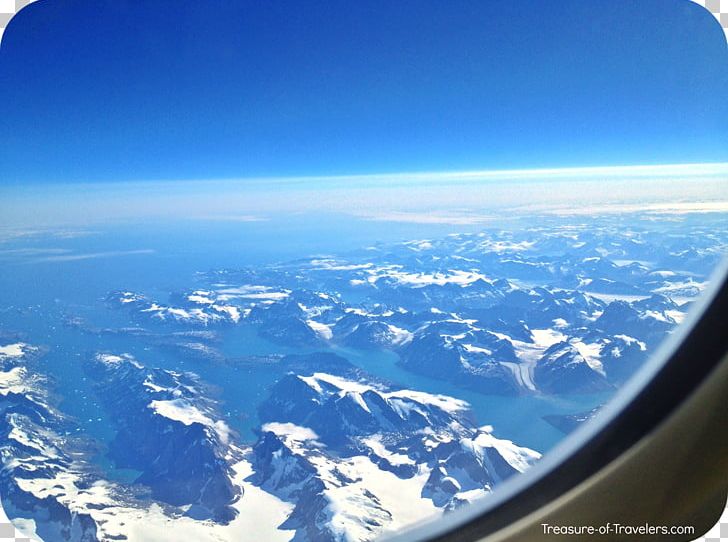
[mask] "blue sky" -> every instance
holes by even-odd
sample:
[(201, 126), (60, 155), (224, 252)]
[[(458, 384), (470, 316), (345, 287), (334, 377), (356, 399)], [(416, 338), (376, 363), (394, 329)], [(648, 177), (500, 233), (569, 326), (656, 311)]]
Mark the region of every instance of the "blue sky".
[(237, 178), (268, 176), (342, 175), (387, 172), (709, 162), (728, 162), (728, 51), (721, 29), (708, 13), (687, 0), (599, 0), (467, 2), (209, 2), (40, 0), (19, 13), (5, 33), (0, 51), (0, 182), (11, 183)]

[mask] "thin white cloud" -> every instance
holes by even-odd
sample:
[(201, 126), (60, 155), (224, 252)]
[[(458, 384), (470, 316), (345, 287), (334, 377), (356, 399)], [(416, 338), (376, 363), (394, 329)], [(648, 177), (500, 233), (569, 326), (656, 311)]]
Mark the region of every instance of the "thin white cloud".
[(72, 254), (56, 255), (33, 259), (32, 263), (51, 262), (65, 262), (85, 260), (101, 258), (118, 257), (122, 256), (137, 255), (152, 254), (156, 251), (152, 249), (140, 249), (138, 250), (116, 251), (111, 251), (88, 253)]
[(604, 214), (638, 213), (677, 215), (696, 213), (700, 214), (709, 213), (728, 213), (728, 200), (724, 201), (691, 202), (657, 203), (611, 204), (568, 207), (549, 207), (527, 206), (518, 210), (525, 214), (539, 213), (566, 216), (592, 216)]
[(220, 215), (211, 214), (211, 215), (192, 216), (191, 219), (196, 220), (231, 222), (260, 222), (269, 220), (268, 218), (254, 215), (243, 214), (237, 215), (236, 214)]
[(86, 237), (97, 234), (97, 231), (73, 229), (59, 229), (58, 227), (50, 228), (46, 227), (42, 228), (28, 228), (0, 227), (0, 243), (4, 242), (13, 241), (19, 239), (43, 237), (51, 237), (65, 240)]
[(37, 256), (54, 255), (67, 254), (71, 252), (71, 249), (53, 248), (17, 248), (13, 249), (4, 249), (0, 250), (0, 258), (6, 257), (18, 257)]
[(396, 222), (403, 223), (426, 224), (463, 225), (472, 225), (483, 224), (494, 221), (494, 217), (482, 215), (441, 213), (433, 212), (428, 213), (406, 212), (383, 212), (385, 213), (366, 215), (360, 215), (360, 218), (373, 221)]
[(400, 172), (367, 174), (257, 178), (248, 178), (190, 181), (185, 182), (225, 183), (236, 182), (251, 184), (277, 185), (281, 184), (298, 185), (311, 185), (319, 183), (343, 186), (358, 182), (369, 184), (404, 182), (413, 184), (451, 182), (480, 182), (490, 180), (542, 180), (554, 178), (559, 179), (586, 179), (603, 178), (608, 179), (631, 178), (683, 178), (724, 176), (728, 175), (728, 163), (694, 163), (692, 164), (670, 164), (545, 168), (477, 170)]

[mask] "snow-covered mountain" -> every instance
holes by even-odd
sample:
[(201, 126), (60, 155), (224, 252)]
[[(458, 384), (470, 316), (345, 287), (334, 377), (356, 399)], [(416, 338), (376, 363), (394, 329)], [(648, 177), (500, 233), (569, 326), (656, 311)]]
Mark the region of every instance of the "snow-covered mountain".
[(154, 498), (176, 506), (189, 506), (192, 514), (198, 517), (210, 517), (220, 522), (230, 521), (236, 512), (229, 506), (240, 497), (240, 488), (233, 486), (231, 429), (216, 411), (215, 404), (205, 396), (203, 387), (195, 375), (146, 368), (131, 356), (100, 353), (87, 362), (87, 374), (97, 382), (96, 387), (101, 403), (108, 409), (117, 431), (111, 446), (109, 455), (119, 468), (132, 469), (141, 472), (135, 481), (150, 488)]
[(339, 374), (320, 372), (286, 375), (271, 390), (270, 397), (261, 406), (262, 425), (260, 438), (254, 449), (255, 482), (281, 498), (295, 503), (295, 508), (286, 525), (298, 529), (303, 540), (368, 540), (387, 529), (403, 526), (411, 522), (484, 496), (499, 482), (525, 469), (540, 457), (539, 453), (492, 436), (492, 428), (475, 426), (467, 403), (451, 397), (392, 387), (380, 382), (371, 382), (341, 359)]
[(0, 309), (0, 495), (5, 511), (26, 531), (47, 542), (112, 540), (153, 541), (187, 539), (215, 542), (234, 540), (364, 541), (487, 496), (504, 480), (526, 470), (562, 435), (593, 416), (616, 388), (624, 383), (683, 319), (728, 243), (724, 235), (689, 225), (662, 225), (663, 231), (604, 218), (598, 225), (556, 221), (509, 231), (494, 230), (362, 247), (341, 255), (319, 255), (280, 263), (198, 273), (171, 292), (160, 282), (132, 291), (120, 280), (92, 301)]
[[(219, 415), (219, 406), (208, 394), (208, 387), (194, 374), (148, 368), (130, 354), (97, 353), (85, 362), (85, 369), (118, 431), (107, 454), (117, 467), (139, 472), (131, 485), (110, 480), (88, 462), (91, 440), (68, 436), (76, 432), (73, 420), (49, 404), (49, 382), (19, 365), (30, 346), (6, 345), (0, 382), (2, 401), (3, 472), (0, 482), (5, 510), (36, 535), (48, 540), (77, 540), (138, 539), (140, 521), (148, 522), (160, 537), (167, 523), (195, 532), (208, 523), (210, 536), (226, 540), (246, 521), (254, 500), (265, 494), (282, 520), (271, 528), (300, 540), (369, 540), (388, 530), (401, 527), (488, 494), (501, 480), (526, 469), (540, 454), (493, 436), (489, 427), (477, 428), (466, 402), (450, 397), (394, 387), (365, 373), (333, 354), (294, 355), (281, 361), (292, 370), (272, 387), (262, 406), (258, 441), (251, 447), (244, 446)], [(314, 366), (330, 372), (312, 372)]]

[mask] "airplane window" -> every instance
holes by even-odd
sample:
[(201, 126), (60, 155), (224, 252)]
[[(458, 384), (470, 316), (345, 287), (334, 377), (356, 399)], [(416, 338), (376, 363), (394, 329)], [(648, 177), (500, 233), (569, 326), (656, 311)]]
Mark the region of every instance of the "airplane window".
[[(728, 235), (728, 49), (723, 31), (707, 11), (691, 2), (518, 3), (211, 3), (32, 3), (9, 22), (0, 47), (0, 367), (0, 503), (21, 536), (38, 541), (366, 541), (398, 535), (410, 540), (444, 536), (482, 516), (482, 531), (462, 529), (460, 539), (471, 540), (517, 520), (521, 513), (612, 460), (688, 396), (722, 354), (720, 326), (697, 335), (724, 280)], [(570, 453), (580, 468), (557, 468)]]

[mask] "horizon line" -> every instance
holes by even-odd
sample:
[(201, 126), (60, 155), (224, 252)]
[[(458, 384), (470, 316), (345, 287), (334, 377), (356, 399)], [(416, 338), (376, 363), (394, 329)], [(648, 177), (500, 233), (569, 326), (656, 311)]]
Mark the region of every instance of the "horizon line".
[(226, 177), (187, 179), (177, 179), (171, 178), (139, 180), (110, 180), (38, 181), (27, 183), (10, 183), (5, 188), (30, 188), (38, 186), (46, 187), (97, 186), (148, 185), (174, 183), (195, 184), (250, 183), (295, 184), (307, 182), (384, 181), (446, 181), (522, 180), (544, 178), (571, 178), (580, 177), (587, 178), (601, 176), (621, 178), (636, 177), (675, 177), (686, 176), (690, 177), (728, 175), (728, 162), (700, 162), (691, 163), (654, 164), (536, 168), (415, 171), (323, 175)]

